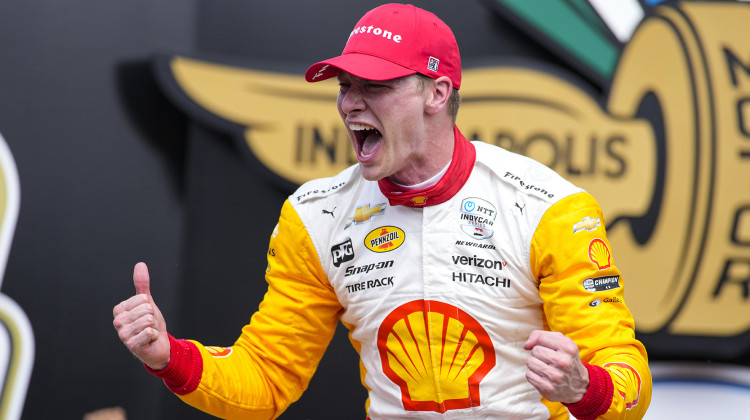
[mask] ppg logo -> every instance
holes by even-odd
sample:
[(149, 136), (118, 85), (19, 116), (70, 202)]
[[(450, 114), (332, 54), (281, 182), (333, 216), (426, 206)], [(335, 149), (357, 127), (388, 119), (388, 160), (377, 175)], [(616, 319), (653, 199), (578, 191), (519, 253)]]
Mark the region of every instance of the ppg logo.
[(331, 248), (331, 252), (334, 266), (339, 267), (342, 262), (351, 261), (354, 257), (354, 253), (352, 244), (351, 239), (347, 239), (345, 242), (335, 245)]

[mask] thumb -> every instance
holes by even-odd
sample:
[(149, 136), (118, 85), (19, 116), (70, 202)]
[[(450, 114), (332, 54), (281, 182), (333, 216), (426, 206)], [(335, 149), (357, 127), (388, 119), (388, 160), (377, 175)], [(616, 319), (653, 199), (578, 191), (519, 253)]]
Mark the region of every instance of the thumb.
[(526, 350), (530, 350), (535, 346), (537, 345), (541, 331), (539, 330), (533, 330), (530, 335), (529, 338), (524, 345), (524, 349)]
[(135, 265), (133, 275), (133, 281), (135, 288), (137, 294), (145, 294), (150, 296), (150, 280), (149, 276), (148, 269), (145, 263), (140, 262)]

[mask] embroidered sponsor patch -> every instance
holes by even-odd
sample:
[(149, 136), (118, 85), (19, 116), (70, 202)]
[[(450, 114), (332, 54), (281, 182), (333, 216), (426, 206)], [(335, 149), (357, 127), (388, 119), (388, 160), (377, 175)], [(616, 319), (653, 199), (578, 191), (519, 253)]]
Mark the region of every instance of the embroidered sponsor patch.
[(360, 224), (365, 222), (369, 220), (374, 216), (383, 215), (385, 211), (385, 203), (381, 203), (371, 207), (367, 204), (359, 207), (355, 210), (354, 216), (350, 218), (345, 226), (345, 229), (350, 227), (353, 224)]
[(352, 260), (354, 257), (354, 253), (352, 243), (350, 238), (345, 241), (345, 242), (335, 245), (331, 248), (331, 252), (334, 266), (338, 267), (344, 262)]
[(493, 227), (497, 213), (495, 206), (481, 198), (472, 197), (467, 198), (462, 201), (460, 210), (461, 230), (474, 239), (482, 240), (492, 237), (494, 233)]
[(582, 284), (585, 290), (589, 292), (597, 292), (610, 290), (622, 287), (619, 284), (620, 275), (616, 275), (614, 276), (606, 276), (591, 278), (584, 280)]
[(228, 357), (232, 352), (232, 348), (223, 347), (207, 346), (205, 348), (207, 352), (213, 356), (213, 357), (218, 358)]
[(611, 254), (609, 248), (603, 240), (599, 238), (596, 238), (591, 241), (589, 245), (588, 250), (589, 259), (596, 265), (599, 270), (603, 270), (611, 266)]
[(403, 230), (397, 227), (391, 226), (384, 226), (375, 229), (367, 235), (364, 241), (365, 246), (372, 251), (379, 253), (391, 251), (401, 246), (405, 239), (405, 234)]
[(582, 218), (581, 222), (575, 223), (573, 227), (573, 234), (580, 232), (585, 231), (591, 232), (596, 230), (600, 225), (600, 218), (592, 218), (588, 216), (583, 218)]

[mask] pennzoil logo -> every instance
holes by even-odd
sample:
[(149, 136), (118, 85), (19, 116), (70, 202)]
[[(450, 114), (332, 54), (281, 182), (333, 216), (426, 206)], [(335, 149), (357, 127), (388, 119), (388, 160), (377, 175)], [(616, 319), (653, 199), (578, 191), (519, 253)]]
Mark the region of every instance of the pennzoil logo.
[(400, 228), (392, 226), (383, 226), (372, 230), (365, 238), (364, 243), (367, 248), (374, 252), (380, 253), (395, 250), (403, 244), (405, 239), (405, 232)]
[(416, 300), (399, 306), (385, 318), (378, 330), (377, 343), (383, 370), (386, 376), (400, 388), (404, 409), (408, 411), (431, 411), (442, 413), (452, 410), (481, 406), (480, 383), (496, 363), (495, 351), (488, 333), (472, 316), (455, 306), (438, 301)]

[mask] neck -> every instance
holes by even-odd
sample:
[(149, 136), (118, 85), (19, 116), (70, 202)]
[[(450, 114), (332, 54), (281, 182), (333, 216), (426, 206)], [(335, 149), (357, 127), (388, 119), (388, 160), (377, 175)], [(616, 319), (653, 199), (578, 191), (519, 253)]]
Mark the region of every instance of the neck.
[(390, 181), (403, 186), (412, 186), (420, 184), (431, 179), (446, 169), (451, 161), (454, 152), (455, 140), (453, 126), (428, 135), (424, 138), (425, 146), (422, 154), (409, 160), (406, 168), (388, 177)]

